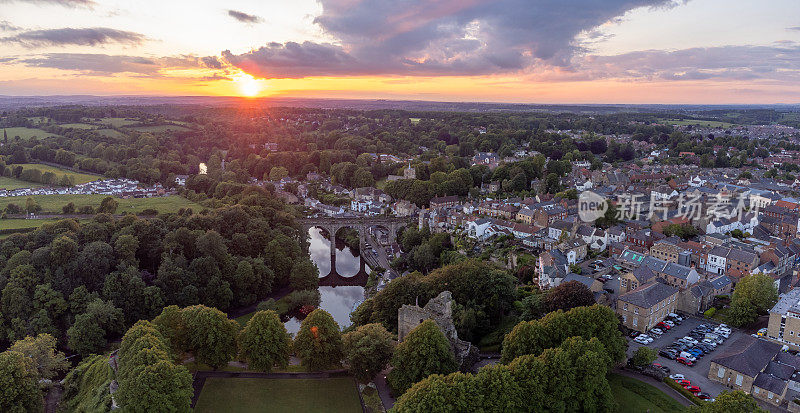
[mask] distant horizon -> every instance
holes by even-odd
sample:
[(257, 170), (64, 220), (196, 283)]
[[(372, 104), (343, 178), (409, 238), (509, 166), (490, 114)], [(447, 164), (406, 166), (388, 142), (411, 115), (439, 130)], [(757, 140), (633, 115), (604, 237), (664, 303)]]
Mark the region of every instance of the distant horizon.
[(465, 100), (447, 100), (418, 98), (338, 97), (322, 96), (318, 97), (310, 96), (268, 96), (250, 97), (231, 95), (199, 95), (137, 94), (70, 94), (14, 95), (0, 93), (0, 99), (65, 99), (76, 98), (119, 99), (131, 98), (136, 99), (199, 99), (222, 100), (228, 99), (249, 102), (279, 101), (284, 100), (312, 101), (317, 100), (321, 101), (406, 102), (500, 105), (527, 106), (623, 106), (642, 107), (653, 106), (676, 107), (698, 106), (707, 107), (789, 107), (800, 106), (800, 100), (790, 103), (786, 102), (764, 103), (709, 103), (695, 102), (673, 103), (623, 102), (542, 102), (530, 101), (526, 102), (518, 101)]

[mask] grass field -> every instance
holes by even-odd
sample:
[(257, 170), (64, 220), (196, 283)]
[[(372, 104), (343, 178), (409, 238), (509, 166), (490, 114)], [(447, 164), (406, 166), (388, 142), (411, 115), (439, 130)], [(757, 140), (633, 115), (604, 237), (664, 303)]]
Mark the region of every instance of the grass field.
[(34, 188), (41, 187), (41, 184), (20, 180), (15, 178), (9, 177), (0, 176), (0, 189), (4, 189), (11, 190), (22, 188)]
[(96, 132), (102, 135), (115, 139), (119, 139), (125, 137), (126, 135), (116, 130), (112, 129), (98, 129), (100, 130), (96, 130)]
[(618, 412), (622, 413), (627, 412), (647, 412), (656, 413), (663, 412), (667, 413), (672, 412), (685, 412), (686, 408), (668, 395), (651, 385), (638, 380), (617, 374), (609, 374), (608, 379), (615, 400), (618, 404)]
[(717, 127), (727, 128), (735, 125), (727, 122), (700, 120), (687, 119), (677, 120), (663, 119), (659, 122), (667, 124), (678, 126), (685, 126), (692, 125), (696, 126)]
[(82, 129), (93, 129), (97, 127), (97, 126), (89, 124), (81, 123), (72, 123), (68, 124), (62, 124), (58, 126), (65, 128)]
[(156, 133), (168, 131), (186, 131), (190, 129), (182, 126), (176, 125), (157, 125), (153, 126), (141, 126), (129, 128), (141, 132), (149, 132)]
[(19, 229), (37, 228), (45, 224), (57, 221), (57, 219), (23, 219), (0, 219), (0, 230)]
[(59, 178), (65, 174), (72, 177), (75, 184), (81, 184), (94, 181), (102, 178), (102, 176), (80, 173), (52, 166), (41, 164), (15, 164), (14, 166), (22, 166), (23, 170), (32, 168), (39, 169), (42, 173), (49, 172), (56, 174)]
[[(154, 209), (161, 213), (175, 213), (181, 208), (189, 207), (198, 212), (204, 208), (202, 206), (179, 196), (175, 195), (165, 197), (116, 199), (119, 203), (116, 213), (121, 214), (127, 212), (136, 214), (146, 209)], [(62, 207), (70, 202), (75, 204), (76, 209), (89, 204), (96, 209), (107, 195), (95, 194), (69, 194), (67, 195), (37, 195), (32, 197), (42, 208), (41, 214), (54, 213), (61, 213)], [(27, 197), (23, 196), (0, 198), (0, 209), (4, 209), (7, 204), (12, 202), (24, 207)]]
[(102, 124), (110, 125), (114, 127), (120, 127), (133, 125), (141, 123), (138, 119), (115, 118), (102, 118), (94, 122)]
[(245, 413), (254, 412), (292, 413), (321, 412), (357, 413), (362, 411), (356, 385), (351, 377), (325, 379), (269, 379), (247, 378), (207, 378), (194, 410), (199, 413), (212, 412)]
[(53, 136), (60, 136), (57, 134), (53, 134), (40, 129), (21, 127), (12, 127), (8, 128), (4, 128), (9, 139), (13, 139), (15, 136), (19, 136), (22, 139), (27, 140), (33, 138), (43, 138)]

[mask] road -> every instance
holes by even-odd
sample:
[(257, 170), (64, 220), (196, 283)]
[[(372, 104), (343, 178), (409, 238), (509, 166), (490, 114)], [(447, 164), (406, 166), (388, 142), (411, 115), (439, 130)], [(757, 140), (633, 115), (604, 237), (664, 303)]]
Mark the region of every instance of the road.
[(389, 266), (391, 261), (385, 250), (385, 247), (380, 244), (373, 236), (370, 231), (366, 231), (365, 235), (365, 240), (373, 249), (380, 265), (389, 272), (389, 279), (393, 279), (396, 278), (398, 274)]

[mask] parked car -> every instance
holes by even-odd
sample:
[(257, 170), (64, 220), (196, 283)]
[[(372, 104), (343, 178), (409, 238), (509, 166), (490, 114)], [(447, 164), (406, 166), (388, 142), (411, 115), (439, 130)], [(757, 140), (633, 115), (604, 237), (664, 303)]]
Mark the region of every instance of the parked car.
[(663, 334), (664, 332), (665, 331), (659, 328), (654, 328), (649, 331), (650, 334), (655, 334), (659, 336)]
[(682, 386), (687, 386), (691, 385), (691, 381), (684, 378), (682, 379), (675, 379), (675, 382)]
[(677, 362), (691, 367), (694, 363), (690, 360), (684, 357), (678, 357), (676, 360)]
[(695, 395), (702, 400), (707, 400), (711, 399), (711, 396), (707, 393), (699, 392)]
[(683, 358), (693, 362), (696, 361), (696, 357), (692, 354), (686, 351), (684, 351), (680, 353), (680, 357), (678, 358)]
[(663, 330), (670, 330), (672, 327), (669, 325), (663, 322), (660, 322), (655, 326)]
[(658, 354), (661, 356), (671, 360), (672, 360), (676, 359), (677, 353), (678, 352), (667, 349), (668, 350), (660, 350)]
[(673, 374), (669, 376), (670, 379), (677, 380), (684, 380), (685, 378), (686, 377), (682, 374), (678, 374)]
[(655, 340), (654, 339), (644, 334), (642, 334), (638, 336), (632, 341), (634, 341), (641, 344), (647, 344), (651, 343)]
[(697, 393), (701, 392), (701, 389), (697, 386), (690, 385), (685, 387), (687, 390), (693, 393)]
[(669, 367), (661, 365), (660, 363), (653, 363), (653, 367), (658, 369), (659, 370), (660, 370), (666, 374), (668, 374), (672, 371), (671, 370)]

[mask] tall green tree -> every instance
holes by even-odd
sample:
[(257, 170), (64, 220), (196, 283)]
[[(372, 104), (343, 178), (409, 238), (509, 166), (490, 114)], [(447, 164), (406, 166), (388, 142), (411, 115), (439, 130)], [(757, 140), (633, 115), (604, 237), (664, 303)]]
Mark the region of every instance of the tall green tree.
[(387, 366), (392, 357), (395, 348), (392, 335), (380, 323), (374, 323), (361, 326), (343, 335), (342, 340), (345, 359), (352, 375), (362, 383), (368, 383)]
[(206, 364), (216, 369), (225, 365), (236, 356), (237, 347), (236, 340), (240, 325), (235, 321), (228, 318), (226, 314), (219, 310), (200, 305), (184, 308), (182, 312), (186, 327), (188, 348), (194, 355), (198, 362)]
[(313, 371), (326, 369), (338, 366), (343, 358), (341, 333), (338, 325), (330, 314), (321, 309), (315, 309), (302, 322), (294, 342), (294, 348), (297, 355), (301, 360), (302, 365)]
[(33, 365), (33, 361), (21, 353), (13, 351), (0, 352), (0, 411), (7, 412), (38, 412), (43, 410), (42, 395), (38, 387), (36, 369)]
[(435, 322), (429, 319), (423, 322), (412, 330), (397, 347), (391, 362), (393, 368), (387, 378), (390, 385), (395, 392), (402, 394), (415, 383), (433, 374), (448, 374), (456, 371), (458, 367), (448, 341)]
[(256, 312), (240, 333), (238, 338), (240, 357), (247, 362), (250, 368), (261, 371), (270, 372), (274, 366), (284, 368), (288, 365), (292, 344), (291, 339), (277, 313), (269, 310)]
[(32, 361), (36, 369), (39, 377), (45, 379), (52, 379), (61, 372), (66, 370), (71, 366), (63, 353), (55, 349), (57, 341), (51, 334), (40, 334), (35, 337), (28, 336), (21, 340), (14, 342), (8, 350), (23, 354)]
[(727, 317), (728, 322), (735, 326), (742, 326), (751, 324), (757, 319), (759, 314), (763, 314), (777, 302), (778, 296), (777, 290), (771, 277), (765, 274), (756, 274), (743, 277), (737, 284), (732, 296), (730, 308)]

